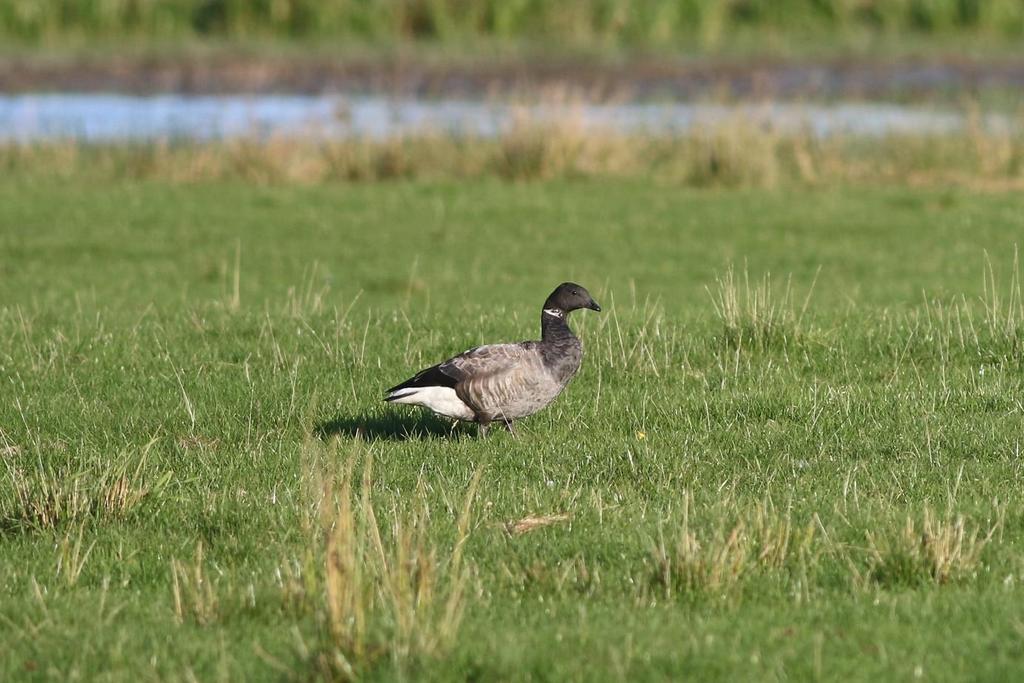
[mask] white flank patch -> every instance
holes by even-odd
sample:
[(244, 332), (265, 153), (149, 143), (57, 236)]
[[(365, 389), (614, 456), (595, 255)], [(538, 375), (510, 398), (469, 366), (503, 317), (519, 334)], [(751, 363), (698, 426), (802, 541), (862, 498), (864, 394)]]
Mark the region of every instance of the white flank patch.
[(468, 421), (475, 420), (475, 414), (457, 395), (454, 389), (447, 387), (422, 387), (402, 389), (395, 392), (388, 397), (392, 402), (423, 406), (442, 416)]

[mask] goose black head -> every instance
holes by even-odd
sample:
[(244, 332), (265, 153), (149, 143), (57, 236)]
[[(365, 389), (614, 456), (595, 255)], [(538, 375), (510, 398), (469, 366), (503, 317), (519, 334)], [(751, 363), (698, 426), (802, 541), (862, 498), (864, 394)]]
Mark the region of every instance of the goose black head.
[(558, 286), (547, 299), (544, 305), (545, 311), (557, 311), (563, 314), (579, 309), (584, 308), (600, 312), (600, 307), (585, 288), (572, 282), (565, 282)]

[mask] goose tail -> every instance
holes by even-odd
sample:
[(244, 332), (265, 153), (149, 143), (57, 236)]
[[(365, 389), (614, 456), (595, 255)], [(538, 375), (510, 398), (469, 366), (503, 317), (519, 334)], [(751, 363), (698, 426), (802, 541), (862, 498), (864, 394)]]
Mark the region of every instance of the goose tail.
[(456, 379), (442, 372), (441, 363), (421, 371), (411, 378), (386, 390), (385, 395), (385, 401), (394, 401), (410, 392), (406, 391), (431, 387), (439, 387), (454, 388), (457, 383)]
[(398, 404), (418, 405), (427, 408), (437, 414), (446, 417), (467, 421), (474, 421), (476, 416), (473, 410), (462, 401), (453, 388), (440, 386), (425, 386), (423, 387), (406, 387), (389, 392), (385, 397), (385, 401)]

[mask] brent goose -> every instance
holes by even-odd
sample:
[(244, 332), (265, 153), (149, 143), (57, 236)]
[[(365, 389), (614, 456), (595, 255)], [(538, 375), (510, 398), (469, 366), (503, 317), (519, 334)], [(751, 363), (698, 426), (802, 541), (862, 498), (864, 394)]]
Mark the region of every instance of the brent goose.
[(511, 433), (513, 421), (536, 413), (554, 400), (578, 371), (582, 358), (582, 344), (566, 323), (569, 312), (583, 308), (600, 311), (600, 307), (583, 286), (567, 282), (558, 286), (545, 301), (541, 316), (542, 340), (480, 346), (419, 372), (413, 377), (387, 391), (385, 401), (423, 406), (442, 416), (477, 423), (480, 436), (485, 436), (490, 422), (501, 422)]

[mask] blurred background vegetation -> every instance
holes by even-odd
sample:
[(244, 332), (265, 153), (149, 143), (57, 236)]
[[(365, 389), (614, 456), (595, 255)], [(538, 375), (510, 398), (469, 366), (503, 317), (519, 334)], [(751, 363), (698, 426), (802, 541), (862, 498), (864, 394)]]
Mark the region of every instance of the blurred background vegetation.
[(1020, 0), (574, 0), (565, 3), (546, 0), (4, 0), (0, 5), (0, 37), (9, 46), (91, 45), (112, 39), (153, 41), (210, 40), (341, 41), (351, 44), (384, 45), (410, 41), (445, 45), (474, 44), (484, 41), (517, 45), (558, 45), (561, 49), (723, 51), (740, 47), (785, 49), (790, 40), (810, 41), (818, 46), (869, 46), (880, 41), (913, 45), (934, 40), (962, 39), (976, 46), (1014, 48), (1024, 35), (1024, 3)]

